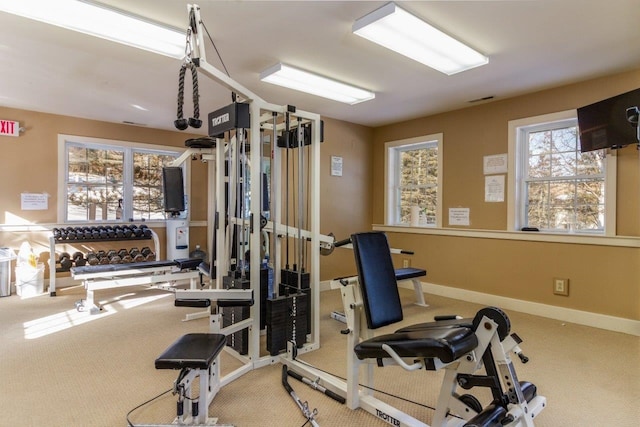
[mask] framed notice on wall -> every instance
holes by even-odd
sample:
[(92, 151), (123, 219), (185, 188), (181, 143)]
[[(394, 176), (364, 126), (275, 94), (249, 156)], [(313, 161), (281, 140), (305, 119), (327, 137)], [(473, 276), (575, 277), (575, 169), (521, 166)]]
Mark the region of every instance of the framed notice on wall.
[(343, 158), (338, 156), (331, 156), (331, 176), (342, 176), (343, 164)]
[(21, 210), (48, 210), (48, 195), (45, 193), (21, 193)]

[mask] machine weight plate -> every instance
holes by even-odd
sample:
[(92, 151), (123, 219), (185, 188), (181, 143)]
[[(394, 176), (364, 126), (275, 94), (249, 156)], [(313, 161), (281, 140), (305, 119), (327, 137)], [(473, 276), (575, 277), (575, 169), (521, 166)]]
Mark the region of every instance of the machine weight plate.
[(510, 322), (508, 317), (505, 312), (500, 309), (496, 307), (486, 307), (480, 310), (479, 310), (474, 318), (473, 323), (474, 330), (477, 330), (483, 317), (486, 316), (492, 320), (497, 324), (498, 335), (501, 341), (505, 339), (509, 335), (510, 331)]

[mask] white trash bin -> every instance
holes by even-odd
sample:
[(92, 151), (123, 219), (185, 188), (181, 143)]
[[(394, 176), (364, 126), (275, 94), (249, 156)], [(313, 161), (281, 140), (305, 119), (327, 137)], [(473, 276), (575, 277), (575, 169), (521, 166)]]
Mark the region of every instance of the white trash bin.
[(22, 297), (29, 297), (38, 295), (43, 293), (44, 289), (44, 272), (45, 268), (44, 263), (38, 263), (35, 268), (29, 264), (24, 264), (16, 267), (16, 294)]
[(16, 257), (15, 253), (12, 249), (8, 248), (0, 248), (0, 297), (11, 296), (11, 261), (17, 258)]

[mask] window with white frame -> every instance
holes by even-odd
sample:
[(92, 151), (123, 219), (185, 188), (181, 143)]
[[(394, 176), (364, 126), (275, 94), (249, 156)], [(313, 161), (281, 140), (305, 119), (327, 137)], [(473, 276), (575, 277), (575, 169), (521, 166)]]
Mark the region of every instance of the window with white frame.
[[(386, 159), (385, 176), (387, 188), (385, 195), (385, 223), (391, 225), (416, 225), (434, 227), (441, 227), (441, 202), (442, 134), (435, 134), (411, 139), (389, 142), (385, 144), (385, 155)], [(412, 219), (412, 215), (418, 214), (417, 218)]]
[(162, 167), (179, 157), (181, 151), (165, 147), (93, 138), (59, 135), (59, 165), (61, 169), (59, 191), (59, 212), (62, 222), (82, 222), (140, 220), (165, 220), (163, 196)]
[(615, 205), (615, 158), (606, 155), (606, 150), (601, 150), (581, 153), (577, 120), (574, 111), (534, 118), (510, 124), (511, 132), (515, 133), (515, 202), (514, 229), (521, 229), (527, 227), (550, 232), (568, 232), (605, 234), (605, 230), (612, 227), (612, 223), (615, 219), (615, 208), (607, 208)]

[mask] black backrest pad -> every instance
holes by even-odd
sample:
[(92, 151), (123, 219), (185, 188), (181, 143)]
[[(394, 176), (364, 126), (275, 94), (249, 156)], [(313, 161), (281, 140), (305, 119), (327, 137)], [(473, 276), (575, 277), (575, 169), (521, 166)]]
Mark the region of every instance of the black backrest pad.
[(365, 313), (368, 327), (374, 329), (403, 320), (402, 308), (389, 246), (386, 235), (381, 232), (362, 232), (351, 236)]

